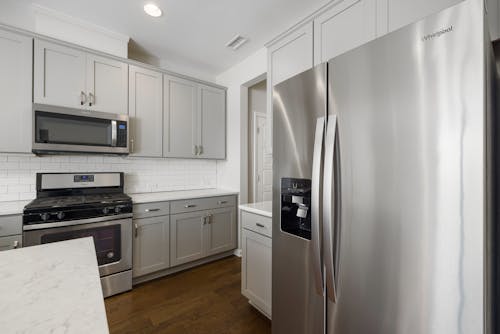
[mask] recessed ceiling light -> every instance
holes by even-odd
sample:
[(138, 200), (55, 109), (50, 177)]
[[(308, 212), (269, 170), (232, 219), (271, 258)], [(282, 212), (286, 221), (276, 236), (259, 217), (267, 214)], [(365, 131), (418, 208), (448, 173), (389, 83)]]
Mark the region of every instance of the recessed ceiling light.
[(148, 4), (144, 5), (144, 11), (149, 15), (153, 17), (159, 17), (162, 15), (162, 11), (157, 5), (153, 4)]

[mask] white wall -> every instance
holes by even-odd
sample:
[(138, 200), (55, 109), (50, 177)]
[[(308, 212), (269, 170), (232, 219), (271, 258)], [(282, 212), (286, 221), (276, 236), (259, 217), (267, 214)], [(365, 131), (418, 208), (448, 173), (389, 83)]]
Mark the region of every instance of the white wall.
[(40, 172), (107, 172), (112, 171), (125, 173), (125, 193), (136, 193), (170, 191), (215, 188), (217, 183), (216, 162), (209, 160), (145, 158), (116, 157), (106, 156), (48, 156), (40, 157), (29, 155), (0, 154), (0, 201), (30, 200), (35, 198), (36, 192), (35, 184), (36, 180), (35, 175)]
[(248, 106), (247, 96), (242, 95), (242, 90), (246, 92), (250, 82), (256, 78), (266, 73), (267, 69), (267, 48), (262, 48), (255, 53), (244, 60), (216, 77), (216, 83), (228, 87), (227, 96), (227, 160), (217, 162), (217, 186), (223, 188), (234, 190), (240, 192), (240, 203), (247, 203), (248, 197), (247, 181), (248, 167), (248, 116), (246, 112), (243, 116), (241, 109), (247, 110), (246, 106)]

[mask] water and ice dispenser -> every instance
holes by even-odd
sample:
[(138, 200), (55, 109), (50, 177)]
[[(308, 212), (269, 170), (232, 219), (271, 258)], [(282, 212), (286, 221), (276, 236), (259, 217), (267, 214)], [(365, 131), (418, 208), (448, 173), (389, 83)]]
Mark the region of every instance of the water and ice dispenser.
[(311, 238), (311, 180), (307, 179), (283, 178), (281, 180), (281, 230), (288, 233), (310, 240)]

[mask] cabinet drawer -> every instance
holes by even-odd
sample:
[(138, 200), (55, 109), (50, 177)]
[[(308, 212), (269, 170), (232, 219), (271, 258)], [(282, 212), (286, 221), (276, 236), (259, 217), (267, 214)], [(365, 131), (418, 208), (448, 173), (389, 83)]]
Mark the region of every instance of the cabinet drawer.
[(5, 236), (22, 234), (22, 216), (20, 215), (9, 215), (7, 216), (0, 216), (0, 237)]
[(15, 236), (0, 237), (0, 251), (10, 250), (12, 249), (21, 248), (22, 246), (22, 235), (13, 235)]
[(199, 199), (180, 200), (171, 202), (171, 213), (173, 214), (189, 212), (227, 207), (236, 206), (236, 200), (235, 196), (218, 196), (220, 197), (198, 198)]
[(269, 237), (272, 237), (272, 218), (267, 217), (256, 214), (250, 213), (245, 211), (241, 211), (242, 223), (243, 228), (256, 232)]
[(143, 218), (159, 216), (168, 215), (170, 212), (170, 202), (155, 202), (151, 203), (135, 204), (133, 207), (133, 212), (134, 218)]

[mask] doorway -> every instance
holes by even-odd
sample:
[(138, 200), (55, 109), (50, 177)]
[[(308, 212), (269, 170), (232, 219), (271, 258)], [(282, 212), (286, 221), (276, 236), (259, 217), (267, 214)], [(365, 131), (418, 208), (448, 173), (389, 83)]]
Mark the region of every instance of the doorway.
[(248, 146), (248, 152), (249, 188), (249, 202), (259, 202), (272, 200), (272, 155), (267, 153), (265, 149), (267, 119), (266, 112), (267, 90), (267, 83), (265, 79), (248, 88), (248, 122), (249, 126), (248, 131), (249, 135)]

